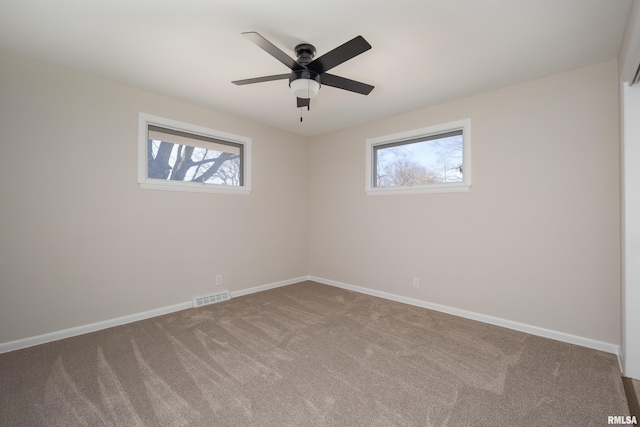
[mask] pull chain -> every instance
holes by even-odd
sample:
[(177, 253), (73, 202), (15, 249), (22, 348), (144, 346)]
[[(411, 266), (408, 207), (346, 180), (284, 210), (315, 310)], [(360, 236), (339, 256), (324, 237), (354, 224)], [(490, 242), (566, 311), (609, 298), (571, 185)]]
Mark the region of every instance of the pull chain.
[[(305, 107), (300, 107), (300, 122), (302, 123), (303, 121), (302, 112), (304, 108)], [(310, 105), (307, 105), (307, 111), (310, 111)]]
[[(304, 108), (305, 107), (300, 107), (300, 123), (302, 123), (302, 111)], [(311, 104), (310, 104), (308, 105), (307, 106), (307, 111), (311, 111)]]

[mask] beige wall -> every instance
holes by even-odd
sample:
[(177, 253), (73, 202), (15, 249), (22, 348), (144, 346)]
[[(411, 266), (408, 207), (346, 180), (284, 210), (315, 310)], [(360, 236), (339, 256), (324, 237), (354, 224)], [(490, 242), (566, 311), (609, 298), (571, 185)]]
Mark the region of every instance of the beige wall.
[[(190, 301), (192, 297), (221, 289), (239, 290), (307, 275), (307, 145), (305, 139), (176, 100), (6, 52), (0, 52), (0, 343), (52, 332)], [(140, 111), (253, 138), (253, 193), (248, 196), (140, 190), (137, 181), (137, 137), (138, 115)], [(214, 275), (223, 274), (224, 285), (219, 288), (214, 287)]]
[[(617, 68), (615, 61), (388, 118), (308, 140), (190, 104), (1, 51), (0, 66), (0, 343), (16, 340), (186, 302), (193, 297), (218, 289), (213, 284), (216, 273), (224, 275), (223, 289), (234, 291), (308, 275), (422, 300), (614, 344), (620, 343), (620, 262)], [(140, 111), (253, 138), (253, 194), (242, 196), (140, 190), (137, 183), (137, 118)], [(470, 117), (472, 121), (473, 187), (469, 193), (367, 197), (364, 192), (364, 139)], [(421, 278), (421, 289), (411, 288), (411, 277)]]
[[(619, 155), (617, 65), (612, 61), (385, 119), (311, 139), (309, 149), (310, 187), (309, 224), (309, 273), (313, 276), (431, 302), (617, 345), (620, 341)], [(396, 196), (365, 196), (365, 139), (471, 117), (473, 181), (470, 193), (432, 194)], [(421, 289), (411, 288), (411, 277), (421, 278)]]

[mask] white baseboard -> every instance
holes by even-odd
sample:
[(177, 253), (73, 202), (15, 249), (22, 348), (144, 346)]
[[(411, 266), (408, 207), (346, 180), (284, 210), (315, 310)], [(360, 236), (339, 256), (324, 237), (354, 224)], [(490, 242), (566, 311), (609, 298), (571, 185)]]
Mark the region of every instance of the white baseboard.
[(103, 321), (81, 326), (71, 328), (36, 336), (4, 343), (0, 343), (0, 354), (37, 345), (59, 340), (76, 336), (134, 322), (190, 308), (193, 306), (192, 301), (165, 307)]
[[(356, 292), (424, 308), (503, 327), (543, 337), (615, 354), (618, 358), (620, 364), (620, 346), (613, 344), (542, 328), (517, 322), (459, 309), (426, 301), (339, 282), (314, 276), (303, 276), (295, 278), (231, 292), (232, 297), (237, 297), (289, 285), (308, 280)], [(100, 330), (191, 308), (194, 304), (191, 301), (187, 302), (108, 320), (19, 340), (4, 343), (0, 343), (0, 354), (12, 351)]]
[[(4, 343), (0, 343), (0, 354), (33, 346), (59, 340), (76, 336), (138, 321), (191, 308), (193, 307), (193, 301), (190, 301), (174, 305), (103, 321), (36, 336)], [(301, 277), (273, 283), (242, 290), (231, 292), (232, 297), (237, 297), (249, 294), (292, 284), (308, 280), (308, 276)]]
[(620, 368), (620, 369), (624, 376), (625, 372), (625, 365), (623, 357), (622, 347), (620, 345), (619, 350), (617, 354)]
[(370, 289), (313, 276), (309, 276), (308, 280), (382, 298), (449, 314), (506, 328), (585, 347), (605, 352), (614, 354), (619, 357), (620, 351), (620, 346), (613, 344), (556, 331), (495, 317), (447, 306), (433, 303), (426, 301), (385, 292)]
[(303, 276), (301, 277), (295, 278), (269, 284), (254, 287), (237, 291), (231, 292), (232, 297), (238, 297), (254, 293), (276, 288), (293, 284), (309, 280), (309, 276)]

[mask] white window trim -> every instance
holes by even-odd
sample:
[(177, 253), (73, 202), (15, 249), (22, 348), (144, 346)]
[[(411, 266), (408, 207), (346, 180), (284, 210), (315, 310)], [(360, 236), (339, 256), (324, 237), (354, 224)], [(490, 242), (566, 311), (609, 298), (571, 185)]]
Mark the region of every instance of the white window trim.
[[(141, 189), (215, 193), (248, 195), (251, 191), (251, 138), (246, 137), (211, 129), (204, 127), (144, 113), (139, 113), (138, 158), (138, 180)], [(155, 125), (161, 127), (207, 137), (209, 137), (244, 145), (243, 174), (243, 186), (230, 186), (189, 182), (152, 179), (147, 178), (148, 174), (147, 150), (148, 136), (147, 130), (149, 125)]]
[[(395, 195), (429, 193), (468, 192), (471, 186), (471, 119), (465, 119), (383, 136), (372, 138), (366, 140), (365, 169), (365, 191), (367, 195)], [(439, 134), (460, 129), (463, 131), (463, 183), (439, 183), (410, 186), (374, 187), (374, 178), (373, 151), (375, 146)]]

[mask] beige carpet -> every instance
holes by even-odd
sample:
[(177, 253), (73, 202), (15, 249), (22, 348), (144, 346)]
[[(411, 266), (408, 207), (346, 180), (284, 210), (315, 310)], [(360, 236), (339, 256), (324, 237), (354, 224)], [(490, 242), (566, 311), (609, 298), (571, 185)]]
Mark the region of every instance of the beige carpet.
[(609, 354), (311, 282), (306, 282), (241, 297), (198, 309), (192, 309), (102, 331), (0, 355), (0, 426), (459, 426), (607, 426), (607, 415), (629, 415), (616, 356)]

